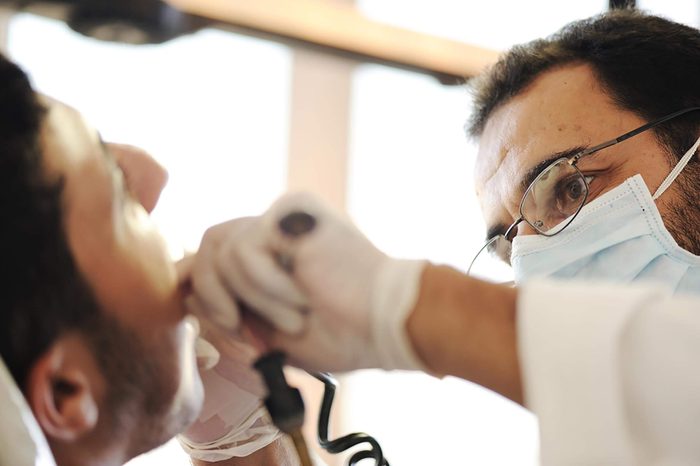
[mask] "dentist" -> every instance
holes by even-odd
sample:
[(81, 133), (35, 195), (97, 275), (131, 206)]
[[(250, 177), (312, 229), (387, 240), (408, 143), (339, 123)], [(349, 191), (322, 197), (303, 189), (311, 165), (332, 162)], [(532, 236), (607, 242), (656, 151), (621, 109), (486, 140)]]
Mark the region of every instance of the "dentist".
[[(540, 419), (542, 465), (699, 464), (700, 374), (696, 364), (700, 351), (700, 174), (697, 152), (700, 141), (700, 97), (696, 81), (700, 71), (700, 33), (695, 29), (634, 11), (619, 11), (571, 24), (552, 37), (514, 48), (474, 84), (475, 110), (469, 129), (480, 140), (476, 188), (489, 229), (488, 240), (516, 270), (517, 289), (477, 280), (447, 266), (390, 258), (372, 245), (353, 225), (305, 193), (283, 196), (263, 216), (234, 220), (216, 227), (204, 238), (190, 275), (195, 292), (186, 305), (233, 330), (243, 324), (259, 334), (269, 346), (286, 351), (292, 363), (309, 370), (348, 371), (363, 368), (416, 370), (460, 377), (480, 384), (530, 408)], [(240, 315), (236, 299), (248, 303), (260, 316)]]

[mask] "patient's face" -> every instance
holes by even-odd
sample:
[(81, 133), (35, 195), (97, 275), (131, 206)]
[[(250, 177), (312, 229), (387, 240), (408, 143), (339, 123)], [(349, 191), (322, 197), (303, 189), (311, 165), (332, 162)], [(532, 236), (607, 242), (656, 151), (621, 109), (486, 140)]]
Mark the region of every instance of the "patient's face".
[[(132, 415), (140, 418), (135, 424), (136, 431), (126, 441), (132, 443), (131, 453), (135, 454), (150, 448), (176, 434), (194, 419), (201, 404), (202, 391), (195, 361), (193, 345), (196, 334), (186, 315), (173, 264), (167, 253), (163, 239), (150, 220), (149, 212), (154, 206), (166, 179), (166, 172), (145, 153), (130, 147), (103, 144), (95, 130), (90, 128), (76, 111), (56, 101), (45, 99), (49, 111), (42, 132), (42, 144), (46, 168), (50, 174), (60, 174), (65, 180), (63, 192), (64, 219), (68, 240), (75, 262), (93, 290), (104, 313), (132, 335), (142, 353), (132, 355), (135, 366), (148, 368), (142, 380), (132, 382), (139, 385), (133, 393), (145, 404)], [(107, 387), (114, 382), (107, 371), (103, 369)], [(124, 413), (108, 413), (116, 416)]]

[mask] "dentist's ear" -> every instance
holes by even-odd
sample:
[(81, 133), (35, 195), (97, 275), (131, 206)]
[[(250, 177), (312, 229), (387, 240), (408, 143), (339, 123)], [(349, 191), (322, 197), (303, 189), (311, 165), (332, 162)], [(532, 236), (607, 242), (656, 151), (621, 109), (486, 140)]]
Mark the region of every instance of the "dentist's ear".
[(29, 372), (25, 395), (37, 421), (50, 442), (74, 442), (92, 431), (97, 424), (99, 412), (98, 405), (104, 391), (104, 381), (86, 344), (79, 335), (67, 335), (59, 338), (37, 361)]

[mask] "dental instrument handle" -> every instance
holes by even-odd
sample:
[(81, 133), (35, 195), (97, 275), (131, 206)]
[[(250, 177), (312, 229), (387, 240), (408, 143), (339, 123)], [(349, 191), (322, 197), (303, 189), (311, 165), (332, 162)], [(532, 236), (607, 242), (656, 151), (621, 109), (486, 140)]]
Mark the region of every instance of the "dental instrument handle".
[(301, 466), (313, 466), (313, 463), (311, 459), (305, 439), (302, 433), (301, 428), (297, 428), (288, 434), (292, 441), (295, 449), (299, 457)]
[(289, 386), (284, 375), (283, 368), (285, 357), (283, 353), (278, 351), (273, 351), (262, 356), (255, 362), (254, 367), (261, 374), (268, 389), (268, 395), (264, 401), (273, 422), (281, 431), (290, 436), (299, 457), (302, 466), (312, 466), (307, 446), (301, 431), (304, 421), (304, 403), (299, 390), (293, 387)]
[[(254, 367), (261, 373), (268, 390), (268, 395), (265, 400), (265, 404), (274, 424), (291, 439), (302, 466), (312, 466), (308, 448), (301, 430), (304, 422), (304, 404), (299, 390), (288, 385), (283, 370), (285, 355), (278, 351), (272, 351), (262, 356), (255, 362)], [(299, 211), (288, 214), (279, 221), (279, 229), (289, 237), (297, 237), (313, 230), (316, 224), (315, 218), (306, 212)], [(292, 273), (293, 265), (291, 258), (285, 255), (279, 255), (276, 260), (285, 271)], [(247, 310), (247, 305), (241, 308)]]

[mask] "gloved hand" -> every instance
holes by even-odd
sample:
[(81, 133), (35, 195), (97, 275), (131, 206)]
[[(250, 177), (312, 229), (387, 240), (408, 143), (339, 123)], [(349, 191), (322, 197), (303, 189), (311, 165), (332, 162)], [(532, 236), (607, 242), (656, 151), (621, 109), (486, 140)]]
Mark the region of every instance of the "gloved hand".
[[(403, 369), (425, 369), (413, 350), (406, 331), (406, 321), (417, 300), (424, 262), (392, 259), (381, 252), (349, 222), (336, 215), (310, 194), (298, 193), (282, 197), (262, 216), (235, 220), (213, 227), (204, 237), (200, 251), (195, 258), (192, 274), (194, 297), (188, 304), (192, 311), (230, 329), (240, 326), (240, 299), (280, 330), (266, 335), (269, 346), (287, 351), (290, 363), (309, 370), (342, 371), (364, 368)], [(292, 231), (300, 225), (290, 224), (288, 214), (296, 212), (311, 214), (314, 225), (310, 231), (296, 236), (284, 233), (279, 225), (285, 218)], [(308, 216), (300, 215), (302, 225)]]
[[(211, 331), (202, 335), (211, 339), (214, 345), (202, 337), (197, 340), (196, 352), (205, 394), (203, 407), (197, 420), (178, 439), (182, 447), (191, 457), (210, 462), (222, 461), (234, 457), (245, 457), (273, 442), (279, 435), (278, 429), (273, 425), (261, 400), (265, 393), (262, 381), (252, 365), (258, 354), (254, 348), (239, 338), (228, 334), (224, 339), (218, 332)], [(189, 280), (187, 267), (180, 265), (181, 280)]]

